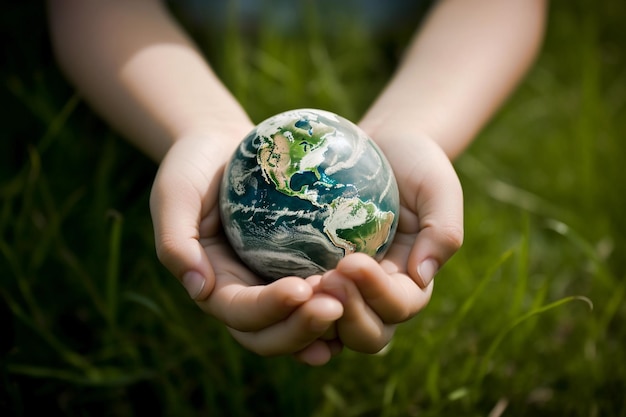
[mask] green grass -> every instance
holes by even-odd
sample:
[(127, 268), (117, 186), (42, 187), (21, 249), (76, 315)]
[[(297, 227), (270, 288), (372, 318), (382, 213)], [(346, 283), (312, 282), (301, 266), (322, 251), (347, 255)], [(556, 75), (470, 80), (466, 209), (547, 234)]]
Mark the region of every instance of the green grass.
[[(24, 19), (43, 23), (42, 9), (35, 4), (9, 7), (0, 22), (8, 34), (2, 48), (7, 52), (1, 67), (3, 128), (0, 146), (0, 364), (0, 414), (22, 416), (44, 410), (48, 416), (220, 415), (247, 416), (445, 416), (516, 415), (626, 416), (626, 302), (626, 195), (622, 161), (626, 152), (626, 36), (622, 30), (626, 7), (618, 0), (603, 2), (553, 2), (545, 48), (523, 85), (457, 164), (466, 195), (466, 244), (439, 274), (432, 302), (419, 316), (401, 326), (392, 344), (377, 356), (345, 352), (324, 368), (308, 368), (287, 358), (260, 358), (237, 346), (219, 323), (201, 313), (155, 258), (147, 195), (156, 168), (99, 121), (64, 81), (52, 62), (43, 27), (22, 28)], [(209, 53), (224, 56), (217, 68), (256, 121), (290, 107), (321, 107), (356, 120), (383, 84), (392, 67), (393, 53), (379, 52), (356, 24), (341, 42), (331, 44), (313, 20), (301, 35), (287, 40), (267, 28), (255, 42), (228, 30), (222, 44), (209, 44)], [(384, 39), (388, 52), (401, 37)]]

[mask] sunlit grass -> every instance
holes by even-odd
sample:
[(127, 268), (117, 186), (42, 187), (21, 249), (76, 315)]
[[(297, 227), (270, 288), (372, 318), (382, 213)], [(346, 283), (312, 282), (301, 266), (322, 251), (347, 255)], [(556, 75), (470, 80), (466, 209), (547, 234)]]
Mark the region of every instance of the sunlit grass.
[[(30, 415), (43, 408), (51, 415), (89, 415), (378, 416), (519, 415), (623, 416), (626, 411), (626, 332), (622, 323), (626, 317), (626, 224), (623, 214), (626, 201), (621, 159), (626, 155), (624, 115), (626, 108), (626, 45), (621, 23), (626, 16), (626, 8), (616, 1), (590, 6), (581, 1), (554, 4), (545, 51), (519, 91), (456, 164), (466, 195), (466, 244), (440, 273), (432, 301), (418, 317), (400, 326), (394, 342), (377, 356), (346, 352), (325, 367), (313, 370), (286, 358), (260, 358), (236, 345), (221, 324), (203, 314), (156, 260), (148, 207), (148, 191), (156, 168), (96, 119), (46, 59), (37, 68), (8, 66), (1, 71), (5, 94), (1, 105), (10, 116), (5, 119), (5, 139), (0, 145), (0, 292), (5, 305), (2, 311), (0, 415)], [(226, 34), (224, 49), (212, 49), (225, 57), (217, 69), (256, 121), (292, 107), (320, 107), (356, 120), (384, 82), (391, 67), (373, 47), (356, 25), (339, 43), (332, 43), (316, 30), (314, 21), (299, 37), (287, 40), (268, 28), (251, 41), (233, 31)]]

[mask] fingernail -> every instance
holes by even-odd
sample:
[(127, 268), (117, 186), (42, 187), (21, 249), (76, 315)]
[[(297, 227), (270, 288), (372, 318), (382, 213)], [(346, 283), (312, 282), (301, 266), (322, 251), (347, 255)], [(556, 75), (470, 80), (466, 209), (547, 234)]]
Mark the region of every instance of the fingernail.
[(310, 330), (313, 332), (318, 333), (327, 331), (327, 330), (331, 324), (327, 320), (317, 319), (312, 319), (310, 323)]
[(184, 274), (182, 278), (182, 284), (192, 299), (196, 299), (200, 294), (205, 284), (205, 279), (199, 272), (191, 271)]
[(342, 303), (342, 305), (346, 303), (348, 298), (346, 290), (343, 286), (333, 286), (331, 287), (325, 287), (323, 288), (324, 292), (332, 296)]
[(425, 287), (427, 287), (430, 283), (437, 272), (439, 268), (438, 262), (433, 259), (429, 258), (421, 262), (418, 266), (417, 271)]

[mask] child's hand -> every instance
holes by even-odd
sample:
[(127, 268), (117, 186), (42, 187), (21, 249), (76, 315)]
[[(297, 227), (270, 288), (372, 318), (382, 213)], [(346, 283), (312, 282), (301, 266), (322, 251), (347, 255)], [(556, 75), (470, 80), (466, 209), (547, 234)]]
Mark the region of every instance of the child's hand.
[(217, 141), (204, 138), (189, 138), (180, 140), (173, 145), (160, 167), (151, 196), (151, 209), (154, 223), (157, 251), (160, 259), (171, 272), (180, 279), (190, 295), (202, 309), (224, 323), (237, 341), (250, 350), (263, 355), (294, 354), (297, 359), (312, 364), (324, 364), (341, 348), (336, 342), (319, 339), (343, 313), (343, 307), (338, 300), (326, 294), (314, 292), (308, 280), (295, 277), (281, 279), (266, 286), (241, 263), (231, 249), (221, 229), (218, 206), (219, 185), (224, 165), (231, 155), (232, 147), (224, 146), (225, 140)]
[(427, 138), (409, 138), (405, 141), (390, 138), (384, 145), (383, 149), (394, 170), (400, 190), (401, 209), (398, 231), (387, 255), (380, 263), (363, 254), (352, 254), (343, 259), (335, 269), (325, 274), (317, 285), (317, 290), (332, 295), (343, 302), (344, 313), (337, 323), (337, 334), (345, 346), (354, 350), (373, 353), (383, 348), (392, 338), (396, 324), (408, 320), (424, 308), (429, 301), (433, 287), (432, 279), (437, 270), (461, 247), (463, 236), (463, 202), (460, 183), (450, 162), (439, 146)]

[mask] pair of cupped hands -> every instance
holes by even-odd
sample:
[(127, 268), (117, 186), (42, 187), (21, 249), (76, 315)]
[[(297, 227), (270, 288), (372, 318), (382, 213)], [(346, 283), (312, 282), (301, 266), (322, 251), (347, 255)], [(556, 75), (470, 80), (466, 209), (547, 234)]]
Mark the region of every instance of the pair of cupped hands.
[(361, 352), (376, 353), (390, 342), (398, 324), (412, 318), (429, 303), (433, 287), (433, 277), (440, 268), (460, 247), (463, 237), (462, 193), (460, 183), (449, 159), (436, 142), (425, 136), (370, 132), (365, 129), (380, 147), (392, 166), (399, 186), (401, 206), (397, 234), (384, 259), (378, 262), (366, 255), (355, 253), (344, 257), (335, 268), (323, 274), (306, 277), (288, 277), (266, 284), (243, 264), (232, 250), (222, 231), (219, 213), (219, 188), (223, 171), (235, 148), (244, 137), (190, 135), (175, 142), (162, 161), (153, 186), (150, 203), (155, 232), (155, 242), (159, 259), (181, 282), (199, 307), (225, 324), (234, 338), (244, 347), (261, 355), (293, 355), (297, 360), (312, 365), (324, 365), (344, 347)]

